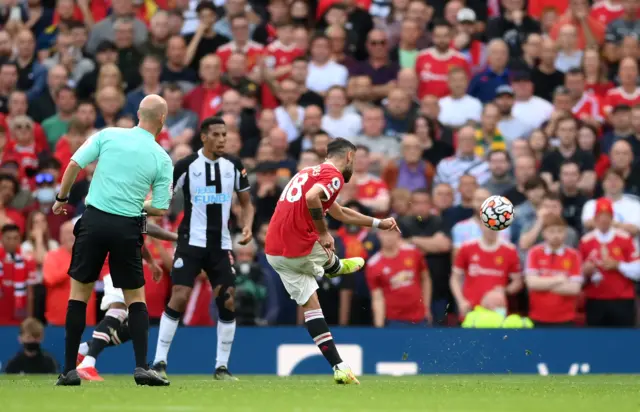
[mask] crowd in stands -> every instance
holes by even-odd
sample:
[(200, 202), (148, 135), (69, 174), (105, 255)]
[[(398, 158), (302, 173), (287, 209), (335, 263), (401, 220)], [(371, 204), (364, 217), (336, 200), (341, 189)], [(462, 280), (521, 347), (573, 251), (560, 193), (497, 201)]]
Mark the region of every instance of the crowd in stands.
[[(91, 134), (105, 127), (134, 127), (140, 101), (148, 94), (161, 94), (169, 108), (166, 126), (156, 139), (176, 161), (201, 148), (198, 126), (208, 116), (221, 115), (228, 127), (227, 152), (242, 159), (249, 173), (256, 210), (254, 242), (246, 246), (234, 243), (237, 284), (237, 319), (243, 325), (299, 324), (302, 319), (262, 252), (266, 230), (285, 183), (300, 169), (322, 163), (329, 140), (340, 135), (357, 144), (353, 177), (340, 194), (339, 203), (378, 217), (397, 217), (402, 234), (330, 223), (339, 256), (367, 258), (366, 269), (352, 277), (318, 279), (320, 300), (328, 323), (344, 325), (460, 325), (468, 313), (522, 314), (538, 327), (582, 325), (608, 327), (636, 326), (636, 281), (640, 279), (637, 245), (640, 228), (640, 93), (638, 82), (640, 10), (637, 0), (431, 0), (1, 0), (0, 11), (0, 325), (17, 325), (30, 315), (50, 325), (64, 325), (74, 221), (82, 212), (95, 165), (87, 166), (72, 189), (68, 215), (54, 215), (51, 211), (60, 179), (73, 154)], [(155, 284), (145, 263), (147, 304), (152, 321), (158, 322), (168, 298), (174, 245), (147, 237), (144, 243), (168, 275)], [(484, 229), (476, 211), (489, 195), (502, 194), (516, 205), (514, 225), (499, 233)], [(205, 275), (199, 278), (182, 321), (185, 325), (212, 325), (211, 288)], [(165, 229), (176, 230), (185, 199), (177, 194), (168, 217), (154, 220)], [(90, 325), (102, 316), (95, 304), (102, 292), (98, 282), (87, 320)], [(239, 205), (232, 205), (232, 225), (239, 215)]]

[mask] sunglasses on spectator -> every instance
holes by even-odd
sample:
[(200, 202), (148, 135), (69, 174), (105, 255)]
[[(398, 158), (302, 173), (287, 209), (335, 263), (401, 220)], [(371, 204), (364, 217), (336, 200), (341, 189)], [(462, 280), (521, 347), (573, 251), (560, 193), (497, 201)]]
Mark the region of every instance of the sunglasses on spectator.
[(31, 125), (27, 123), (22, 123), (14, 125), (15, 129), (18, 130), (26, 129), (27, 130), (31, 129)]
[(54, 176), (48, 173), (41, 173), (37, 175), (36, 176), (35, 180), (37, 185), (46, 184), (50, 184), (54, 183)]

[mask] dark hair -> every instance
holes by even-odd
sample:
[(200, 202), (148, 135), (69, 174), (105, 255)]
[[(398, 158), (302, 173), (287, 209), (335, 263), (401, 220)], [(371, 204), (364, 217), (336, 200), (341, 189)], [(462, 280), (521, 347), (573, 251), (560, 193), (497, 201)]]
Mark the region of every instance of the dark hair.
[(436, 141), (436, 134), (437, 132), (436, 127), (437, 127), (435, 122), (427, 117), (423, 115), (418, 115), (414, 120), (409, 130), (411, 134), (416, 134), (416, 125), (417, 121), (421, 119), (425, 121), (427, 125), (429, 138), (433, 141)]
[(311, 48), (317, 40), (326, 40), (327, 42), (331, 42), (330, 41), (329, 37), (322, 33), (318, 33), (314, 35), (309, 42), (309, 48)]
[(226, 125), (225, 121), (220, 117), (216, 116), (212, 116), (207, 118), (201, 123), (200, 128), (201, 133), (206, 133), (212, 125)]
[(206, 10), (210, 10), (218, 17), (217, 11), (215, 6), (211, 1), (205, 0), (201, 0), (197, 6), (195, 10), (198, 15), (201, 11)]
[(524, 190), (525, 192), (536, 189), (543, 188), (546, 192), (548, 191), (548, 187), (546, 181), (541, 178), (542, 177), (536, 176), (525, 182), (524, 186)]
[(168, 83), (163, 86), (163, 93), (166, 92), (182, 92), (182, 88), (176, 83), (173, 82), (169, 83)]
[(564, 160), (560, 166), (560, 171), (564, 166), (571, 165), (575, 165), (578, 169), (580, 172), (580, 166), (576, 161), (572, 160)]
[(76, 94), (75, 90), (67, 85), (63, 85), (56, 90), (54, 94), (55, 94), (54, 98), (58, 98), (60, 94), (64, 91), (68, 91), (72, 93), (75, 97), (76, 95)]
[(19, 191), (20, 189), (20, 184), (18, 180), (13, 176), (8, 174), (0, 174), (0, 182), (7, 180), (11, 182), (13, 185), (13, 190), (15, 196)]
[(15, 68), (18, 72), (18, 67), (17, 63), (10, 61), (6, 61), (1, 63), (0, 64), (0, 71), (3, 67), (8, 66), (10, 66)]
[(277, 29), (283, 28), (285, 27), (289, 27), (293, 28), (294, 26), (293, 22), (291, 20), (287, 19), (284, 20), (280, 22), (274, 23), (273, 24), (274, 28)]
[(140, 65), (141, 67), (143, 63), (148, 60), (151, 60), (155, 62), (159, 65), (162, 66), (162, 60), (157, 56), (153, 54), (148, 54), (144, 55), (140, 63)]
[(343, 138), (338, 137), (330, 141), (327, 147), (327, 158), (339, 156), (345, 156), (349, 152), (354, 152), (357, 150), (355, 145), (348, 140)]
[(511, 156), (510, 155), (506, 150), (498, 149), (496, 150), (491, 150), (487, 155), (487, 160), (490, 161), (492, 156), (496, 154), (504, 154), (505, 157), (508, 163), (511, 164), (512, 162)]
[(67, 24), (69, 30), (77, 29), (81, 28), (87, 30), (87, 26), (80, 22), (75, 20), (70, 20)]
[(436, 31), (434, 30), (438, 27), (446, 27), (450, 30), (452, 30), (453, 26), (447, 21), (443, 19), (436, 19), (433, 24), (432, 27), (432, 31)]
[(297, 62), (305, 62), (303, 63), (308, 64), (308, 61), (306, 57), (302, 56), (297, 56), (299, 57), (294, 58), (292, 62), (292, 64), (296, 63)]
[[(597, 129), (591, 125), (585, 123), (576, 119), (577, 131), (578, 133), (581, 128), (586, 128), (593, 134), (595, 138), (593, 147), (591, 151), (592, 154), (596, 160), (600, 157), (602, 151), (600, 142), (598, 138), (599, 133)], [(578, 139), (576, 136), (576, 144), (578, 144)]]
[(44, 232), (44, 247), (48, 252), (49, 248), (50, 232), (48, 222), (46, 218), (46, 214), (40, 210), (33, 210), (27, 217), (25, 233), (29, 240), (33, 241), (35, 240), (31, 237), (32, 229), (34, 224), (35, 216), (39, 214), (44, 215), (46, 224), (46, 229)]
[(60, 170), (61, 168), (61, 164), (56, 158), (52, 157), (47, 157), (39, 162), (39, 167), (37, 168), (41, 171), (47, 169), (53, 169)]
[(78, 102), (77, 107), (78, 108), (83, 105), (89, 105), (96, 109), (96, 106), (94, 102), (90, 100), (82, 100)]
[(612, 114), (614, 114), (622, 112), (631, 112), (631, 108), (629, 105), (625, 104), (621, 104), (614, 106), (612, 110)]
[(584, 72), (581, 68), (575, 67), (568, 70), (565, 75), (579, 75), (583, 77), (585, 76)]
[(3, 235), (4, 234), (10, 232), (20, 232), (20, 228), (17, 225), (13, 224), (6, 224), (2, 227), (1, 231)]
[(610, 169), (607, 169), (602, 178), (602, 181), (611, 175), (617, 176), (619, 178), (623, 181), (625, 181), (625, 178), (623, 174), (619, 171), (612, 168), (608, 168)]

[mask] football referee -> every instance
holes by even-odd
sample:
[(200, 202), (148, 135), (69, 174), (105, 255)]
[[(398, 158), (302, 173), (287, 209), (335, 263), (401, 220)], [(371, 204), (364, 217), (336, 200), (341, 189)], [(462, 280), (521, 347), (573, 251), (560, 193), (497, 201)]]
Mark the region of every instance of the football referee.
[[(94, 283), (98, 279), (107, 254), (114, 288), (122, 288), (129, 312), (129, 329), (134, 348), (136, 364), (134, 375), (135, 382), (140, 385), (165, 386), (170, 383), (147, 366), (147, 353), (149, 321), (143, 287), (145, 283), (141, 257), (142, 235), (146, 230), (146, 214), (160, 216), (166, 214), (172, 195), (173, 166), (170, 157), (155, 140), (157, 134), (162, 130), (167, 114), (167, 105), (162, 97), (150, 94), (142, 100), (138, 111), (139, 125), (131, 129), (117, 128), (107, 128), (91, 136), (74, 154), (64, 174), (53, 210), (55, 214), (66, 213), (64, 209), (72, 185), (81, 169), (94, 161), (98, 161), (86, 200), (87, 208), (74, 227), (75, 239), (69, 271), (71, 286), (65, 325), (65, 367), (57, 382), (61, 386), (80, 385), (80, 379), (75, 369), (78, 350), (86, 320), (86, 303), (90, 297)], [(152, 199), (145, 201), (151, 187)]]

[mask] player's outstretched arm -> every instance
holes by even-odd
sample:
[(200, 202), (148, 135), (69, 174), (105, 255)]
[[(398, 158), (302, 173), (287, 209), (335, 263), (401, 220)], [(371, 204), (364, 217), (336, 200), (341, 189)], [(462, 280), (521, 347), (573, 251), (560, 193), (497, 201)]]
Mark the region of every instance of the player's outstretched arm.
[(241, 206), (242, 211), (242, 215), (241, 217), (243, 226), (242, 233), (243, 237), (239, 244), (246, 245), (251, 241), (252, 237), (252, 229), (254, 220), (255, 212), (255, 208), (251, 200), (251, 196), (248, 190), (242, 192), (238, 192), (238, 199)]
[(148, 236), (161, 240), (168, 241), (177, 241), (178, 237), (177, 233), (172, 232), (164, 229), (157, 225), (149, 222), (147, 225), (147, 232)]
[(328, 212), (333, 218), (346, 224), (378, 228), (384, 230), (399, 230), (398, 226), (394, 218), (387, 218), (382, 220), (367, 216), (349, 208), (343, 207), (335, 203), (329, 208)]

